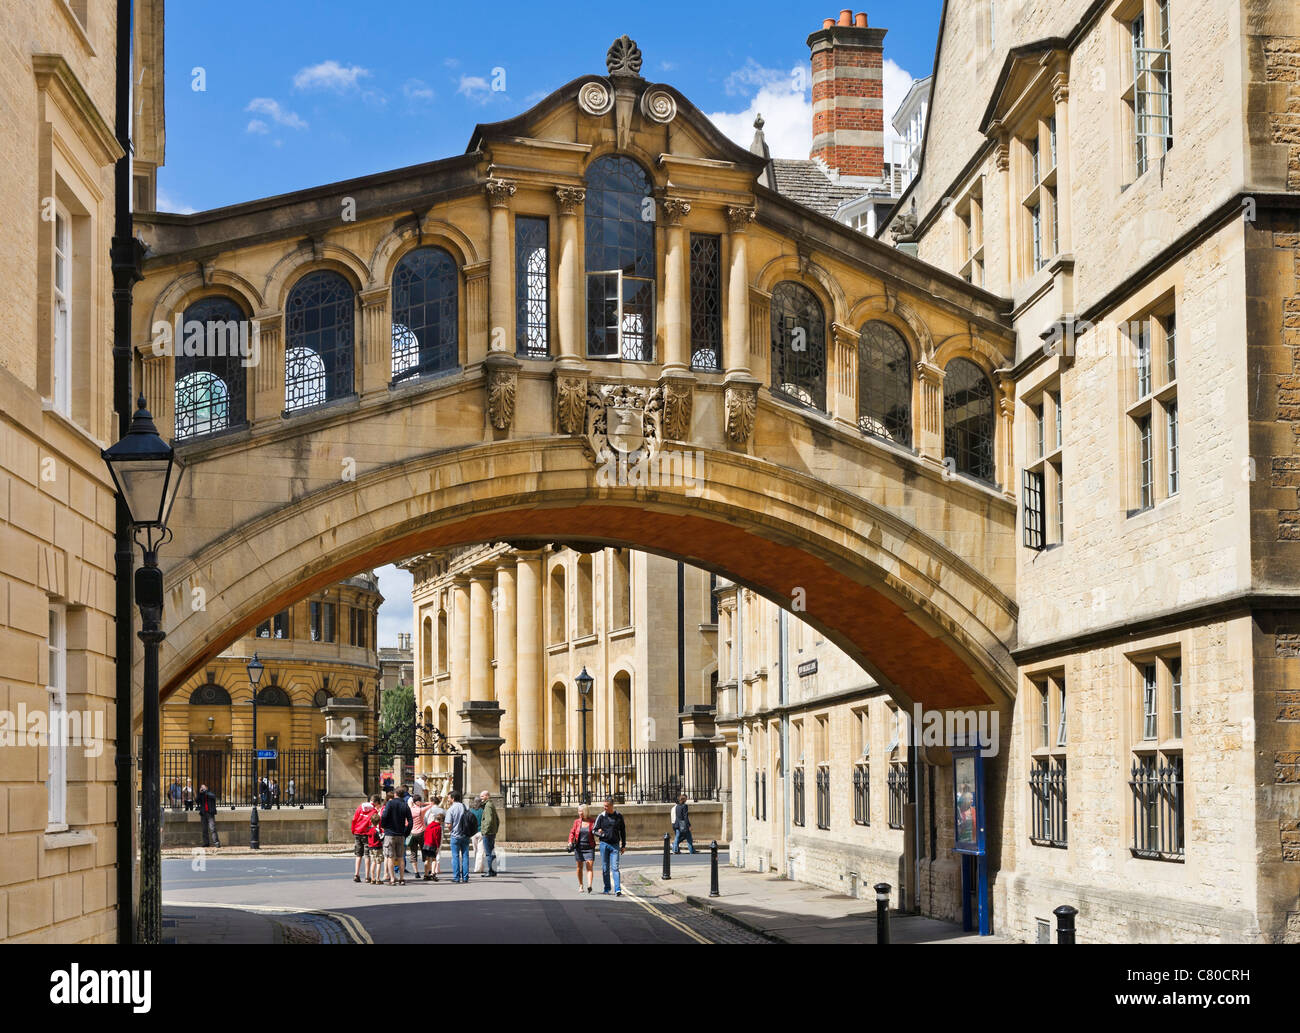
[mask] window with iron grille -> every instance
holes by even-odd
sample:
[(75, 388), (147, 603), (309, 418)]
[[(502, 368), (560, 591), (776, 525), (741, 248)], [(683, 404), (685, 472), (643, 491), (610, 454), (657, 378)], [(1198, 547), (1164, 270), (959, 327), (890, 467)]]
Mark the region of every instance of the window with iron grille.
[(1132, 766), (1130, 784), (1133, 797), (1133, 833), (1132, 852), (1136, 857), (1182, 861), (1185, 855), (1183, 787), (1184, 783), (1182, 754), (1153, 753), (1136, 757)]
[(994, 413), (992, 385), (980, 367), (968, 359), (954, 358), (946, 365), (943, 385), (945, 457), (953, 460), (957, 472), (991, 483), (995, 476), (994, 453)]
[(1031, 470), (1023, 470), (1022, 475), (1023, 480), (1022, 488), (1024, 544), (1028, 547), (1040, 550), (1046, 546), (1044, 534), (1045, 508), (1043, 485), (1043, 473)]
[(639, 361), (653, 361), (656, 260), (652, 184), (647, 172), (634, 160), (624, 155), (608, 155), (595, 159), (587, 171), (584, 213), (587, 284), (587, 348), (589, 356)]
[(816, 775), (817, 807), (817, 827), (824, 830), (830, 828), (830, 774), (829, 769), (823, 766), (818, 768)]
[(910, 447), (912, 440), (911, 414), (912, 366), (909, 349), (901, 334), (889, 324), (877, 320), (866, 323), (860, 331), (858, 346), (858, 393), (859, 427), (863, 432)]
[(419, 247), (403, 257), (392, 276), (392, 379), (397, 382), (429, 374), (438, 374), (454, 369), (459, 363), (458, 329), (458, 273), (455, 261), (449, 252), (441, 247)]
[(774, 288), (771, 300), (772, 391), (819, 410), (826, 410), (826, 329), (822, 305), (808, 288), (794, 281), (782, 281)]
[(804, 788), (804, 771), (802, 767), (797, 767), (793, 771), (792, 781), (793, 785), (793, 811), (792, 820), (794, 825), (798, 827), (805, 827)]
[(721, 272), (720, 267), (720, 238), (716, 235), (691, 233), (690, 238), (690, 295), (691, 369), (712, 372), (722, 370)]
[(285, 412), (292, 413), (350, 395), (353, 389), (355, 297), (352, 287), (344, 277), (332, 271), (322, 270), (305, 275), (290, 293), (285, 310)]
[[(233, 300), (223, 297), (208, 297), (191, 304), (184, 311), (182, 340), (175, 343), (175, 436), (178, 440), (196, 438), (246, 425), (246, 369), (241, 348), (251, 334), (245, 314)], [(190, 340), (190, 326), (202, 328), (202, 340)]]
[(762, 811), (761, 816), (763, 821), (767, 821), (767, 789), (766, 770), (764, 769), (760, 775), (760, 792), (759, 796)]
[(545, 358), (549, 356), (549, 254), (548, 221), (546, 217), (515, 216), (516, 325), (517, 353), (526, 358)]
[(1064, 758), (1043, 758), (1034, 760), (1030, 775), (1032, 829), (1030, 838), (1038, 844), (1059, 847), (1067, 847), (1067, 791), (1066, 762)]
[(899, 829), (903, 828), (908, 789), (908, 772), (906, 764), (895, 764), (890, 767), (888, 775), (888, 788), (889, 810), (888, 823), (890, 828)]
[(870, 770), (868, 764), (856, 764), (853, 769), (854, 822), (859, 825), (870, 826)]

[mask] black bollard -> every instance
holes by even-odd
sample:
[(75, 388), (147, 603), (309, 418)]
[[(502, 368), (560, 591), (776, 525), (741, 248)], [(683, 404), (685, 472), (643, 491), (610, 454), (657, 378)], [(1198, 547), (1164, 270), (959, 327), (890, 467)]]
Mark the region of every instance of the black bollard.
[(671, 871), (669, 834), (665, 833), (663, 839), (663, 854), (662, 877), (665, 881), (671, 879)]
[(1071, 905), (1063, 905), (1056, 908), (1053, 912), (1057, 918), (1057, 944), (1072, 944), (1076, 943), (1075, 932), (1075, 920), (1078, 910)]
[(250, 819), (250, 849), (260, 849), (260, 823), (257, 809), (254, 807), (251, 812)]
[(890, 944), (889, 911), (889, 895), (891, 891), (891, 884), (881, 882), (874, 886), (877, 904), (877, 944)]
[(716, 897), (720, 896), (719, 887), (718, 854), (718, 846), (716, 840), (711, 841), (710, 851), (711, 853), (711, 874), (710, 897)]

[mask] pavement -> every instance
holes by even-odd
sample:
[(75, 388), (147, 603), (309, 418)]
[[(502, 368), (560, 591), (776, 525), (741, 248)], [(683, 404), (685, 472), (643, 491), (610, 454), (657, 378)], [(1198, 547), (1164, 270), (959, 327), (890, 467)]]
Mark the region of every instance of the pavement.
[[(719, 897), (709, 897), (710, 873), (707, 866), (680, 864), (685, 855), (672, 857), (671, 879), (663, 881), (661, 866), (635, 868), (646, 893), (672, 894), (694, 907), (775, 942), (830, 944), (875, 944), (877, 936), (876, 905), (874, 899), (856, 899), (807, 884), (719, 864)], [(963, 931), (959, 924), (913, 914), (890, 911), (890, 943), (1006, 943), (1015, 942), (1000, 936), (983, 937)]]
[[(353, 858), (353, 844), (337, 844), (262, 845), (257, 851), (249, 848), (246, 841), (228, 843), (217, 849), (190, 846), (163, 848), (161, 854), (163, 858), (190, 859), (200, 854), (208, 857), (243, 858), (274, 855), (283, 856), (325, 856)], [(500, 844), (499, 849), (515, 854), (539, 854), (557, 856), (567, 856), (562, 848), (552, 841), (538, 842), (513, 842)], [(661, 841), (629, 841), (628, 848), (635, 856), (649, 852), (663, 853)], [(719, 844), (720, 856), (726, 852), (726, 844)]]

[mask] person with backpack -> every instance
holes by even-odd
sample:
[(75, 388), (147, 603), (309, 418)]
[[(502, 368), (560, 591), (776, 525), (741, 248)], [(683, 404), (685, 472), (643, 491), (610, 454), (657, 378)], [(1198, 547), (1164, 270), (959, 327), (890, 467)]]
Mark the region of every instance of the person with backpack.
[(380, 885), (384, 882), (382, 877), (384, 864), (383, 855), (383, 836), (380, 824), (381, 812), (379, 805), (380, 801), (377, 794), (372, 800), (375, 805), (370, 814), (370, 828), (367, 834), (367, 882), (374, 885)]
[(389, 885), (405, 885), (404, 872), (404, 847), (407, 838), (410, 834), (413, 820), (410, 810), (404, 798), (399, 795), (388, 801), (383, 810), (381, 824), (384, 836), (383, 845), (383, 856), (388, 873), (386, 877)]
[(470, 841), (470, 847), (474, 860), (473, 873), (478, 874), (484, 873), (484, 859), (485, 855), (482, 829), (483, 823), (483, 803), (481, 798), (475, 798), (467, 805), (474, 818), (478, 830), (473, 834)]
[(361, 804), (354, 813), (350, 826), (354, 839), (354, 882), (361, 883), (361, 869), (364, 860), (367, 870), (366, 882), (370, 882), (370, 865), (367, 852), (369, 833), (373, 825), (372, 817), (377, 808), (380, 798), (376, 795)]
[(453, 803), (447, 815), (453, 863), (453, 883), (469, 883), (469, 846), (471, 838), (478, 832), (478, 821), (474, 814), (462, 803), (462, 794), (458, 789), (451, 793)]
[(447, 813), (447, 807), (451, 804), (449, 796), (441, 801), (433, 800), (425, 816), (425, 825), (423, 853), (425, 869), (424, 876), (425, 880), (438, 881), (439, 857), (443, 826)]
[(424, 844), (427, 813), (434, 805), (423, 803), (421, 794), (417, 793), (411, 796), (409, 805), (412, 816), (412, 824), (411, 833), (407, 841), (407, 852), (415, 869), (412, 873), (418, 882), (424, 878), (420, 868), (421, 854)]
[(686, 794), (679, 794), (677, 803), (673, 806), (670, 819), (674, 835), (672, 850), (674, 854), (680, 853), (680, 844), (683, 837), (690, 849), (690, 854), (696, 854), (697, 850), (694, 846), (688, 810)]
[(621, 897), (620, 872), (619, 867), (620, 855), (626, 848), (626, 830), (623, 816), (615, 809), (612, 797), (606, 797), (603, 811), (597, 818), (593, 826), (594, 831), (600, 843), (602, 865), (603, 893), (610, 894), (610, 876), (612, 867), (614, 895)]
[(500, 827), (500, 816), (488, 790), (484, 790), (480, 795), (480, 806), (481, 810), (480, 825), (481, 842), (484, 852), (484, 864), (482, 870), (482, 877), (493, 877), (497, 875), (496, 867), (495, 840)]

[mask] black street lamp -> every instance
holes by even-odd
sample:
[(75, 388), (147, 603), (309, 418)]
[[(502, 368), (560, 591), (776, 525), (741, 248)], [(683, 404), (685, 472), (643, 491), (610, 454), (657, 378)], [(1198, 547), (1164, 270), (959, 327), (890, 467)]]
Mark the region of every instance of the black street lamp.
[(260, 826), (257, 806), (260, 789), (258, 776), (260, 772), (260, 761), (258, 757), (257, 718), (257, 708), (259, 684), (265, 669), (256, 652), (247, 665), (247, 673), (251, 689), (252, 705), (253, 784), (253, 803), (250, 818), (250, 849), (260, 849)]
[(592, 691), (594, 680), (583, 665), (581, 673), (574, 679), (579, 690), (582, 704), (580, 711), (582, 718), (582, 735), (581, 802), (588, 805), (591, 801), (588, 789), (588, 749), (586, 719), (586, 715), (591, 712), (587, 705), (587, 701)]
[[(183, 465), (170, 445), (159, 436), (142, 394), (126, 435), (101, 453), (130, 518), (133, 535), (143, 554), (142, 566), (134, 572), (134, 591), (141, 618), (140, 638), (144, 646), (142, 705), (141, 879), (137, 942), (153, 944), (162, 942), (161, 841), (159, 647), (166, 635), (162, 628), (163, 578), (157, 563), (157, 549), (172, 538), (167, 522), (183, 475)], [(131, 664), (130, 656), (117, 656), (117, 663)], [(129, 858), (118, 858), (118, 864), (129, 864)]]

